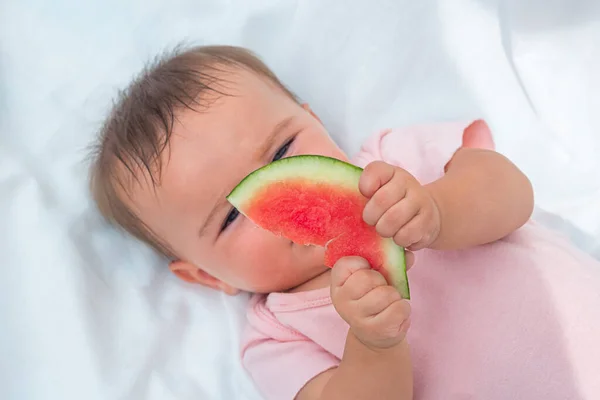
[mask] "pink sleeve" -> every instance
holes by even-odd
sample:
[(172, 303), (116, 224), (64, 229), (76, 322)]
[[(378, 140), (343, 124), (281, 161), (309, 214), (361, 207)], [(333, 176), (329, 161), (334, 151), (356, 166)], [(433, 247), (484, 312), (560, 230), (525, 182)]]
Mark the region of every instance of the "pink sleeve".
[(243, 365), (249, 373), (263, 396), (268, 400), (293, 400), (301, 389), (313, 378), (325, 371), (338, 366), (339, 360), (313, 342), (300, 335), (293, 340), (283, 341), (267, 337), (255, 330), (249, 333), (250, 337), (242, 352)]
[[(444, 123), (411, 126), (392, 130), (385, 130), (373, 136), (366, 142), (353, 160), (358, 166), (364, 167), (371, 162), (378, 160), (404, 168), (419, 180), (423, 184), (429, 183), (441, 177), (444, 173), (444, 167), (454, 153), (461, 145), (463, 134), (467, 127), (476, 126), (472, 121)], [(478, 147), (490, 148), (494, 145), (486, 143)]]

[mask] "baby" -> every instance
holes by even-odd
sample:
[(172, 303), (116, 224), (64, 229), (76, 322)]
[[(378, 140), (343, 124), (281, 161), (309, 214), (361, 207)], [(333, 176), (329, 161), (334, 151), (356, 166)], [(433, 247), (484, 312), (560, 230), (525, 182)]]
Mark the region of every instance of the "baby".
[(362, 216), (366, 222), (407, 250), (408, 265), (417, 264), (409, 273), (412, 295), (410, 306), (363, 258), (351, 257), (340, 259), (332, 270), (323, 265), (323, 248), (297, 245), (258, 228), (228, 204), (225, 197), (248, 173), (276, 159), (299, 154), (318, 154), (349, 160), (308, 105), (300, 102), (257, 57), (245, 49), (217, 45), (178, 52), (151, 66), (121, 95), (104, 125), (92, 169), (92, 193), (103, 215), (171, 259), (170, 268), (179, 278), (233, 295), (241, 291), (255, 292), (247, 312), (248, 326), (241, 347), (242, 362), (266, 399), (297, 399), (600, 399), (600, 351), (595, 339), (600, 332), (600, 264), (529, 219), (533, 209), (533, 188), (518, 168), (494, 150), (491, 134), (485, 122), (428, 125), (381, 132), (369, 139), (352, 162), (365, 168), (358, 188), (368, 200)]

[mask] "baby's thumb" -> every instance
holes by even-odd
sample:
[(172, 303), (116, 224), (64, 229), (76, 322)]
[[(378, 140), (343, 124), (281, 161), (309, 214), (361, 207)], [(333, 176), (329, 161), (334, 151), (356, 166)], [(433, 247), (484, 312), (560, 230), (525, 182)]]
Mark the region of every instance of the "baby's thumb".
[(491, 131), (484, 120), (477, 120), (464, 129), (462, 140), (462, 148), (476, 148), (494, 150), (495, 146)]
[(361, 269), (369, 269), (370, 267), (368, 261), (361, 257), (355, 256), (350, 257), (345, 257), (341, 258), (337, 261), (333, 267), (331, 275), (331, 284), (332, 288), (342, 287), (344, 284), (351, 275)]

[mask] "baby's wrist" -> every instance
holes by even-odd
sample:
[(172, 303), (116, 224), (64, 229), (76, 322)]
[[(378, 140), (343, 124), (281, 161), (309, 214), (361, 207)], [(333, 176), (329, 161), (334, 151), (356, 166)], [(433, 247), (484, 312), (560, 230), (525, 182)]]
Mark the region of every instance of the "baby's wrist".
[(353, 348), (355, 353), (358, 352), (361, 354), (362, 361), (365, 362), (372, 358), (376, 360), (387, 357), (394, 357), (398, 354), (403, 353), (408, 345), (406, 338), (404, 336), (393, 343), (388, 343), (385, 345), (357, 336), (355, 332), (350, 328), (347, 339), (347, 348)]
[(359, 333), (351, 327), (349, 331), (349, 336), (351, 335), (356, 342), (363, 346), (366, 350), (379, 355), (386, 353), (393, 352), (397, 347), (401, 346), (406, 339), (405, 335), (403, 334), (397, 337), (384, 340), (371, 338), (367, 335)]

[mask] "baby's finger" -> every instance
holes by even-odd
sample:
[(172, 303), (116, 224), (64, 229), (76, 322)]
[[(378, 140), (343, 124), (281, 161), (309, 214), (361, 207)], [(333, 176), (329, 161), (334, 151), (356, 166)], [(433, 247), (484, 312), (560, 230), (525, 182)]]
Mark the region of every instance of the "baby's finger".
[(409, 302), (405, 300), (400, 300), (392, 303), (380, 313), (376, 314), (370, 318), (369, 324), (374, 330), (378, 330), (383, 335), (392, 337), (401, 333), (401, 332), (405, 334), (410, 325), (411, 306)]
[(370, 198), (374, 195), (377, 190), (388, 182), (393, 178), (395, 169), (394, 167), (384, 162), (379, 161), (375, 161), (366, 166), (361, 175), (359, 182), (359, 189), (363, 196)]
[(373, 316), (381, 312), (394, 302), (402, 299), (402, 298), (398, 291), (391, 286), (387, 285), (377, 287), (366, 294), (356, 303), (359, 308), (358, 312), (361, 317), (368, 317)]
[(431, 242), (428, 237), (423, 237), (421, 240), (408, 246), (408, 249), (412, 251), (417, 251), (425, 248), (431, 244)]
[(332, 269), (331, 278), (331, 283), (332, 289), (337, 288), (343, 286), (351, 275), (358, 271), (362, 269), (370, 269), (370, 265), (364, 258), (360, 257), (343, 257), (337, 261)]
[(392, 179), (392, 180), (377, 190), (367, 203), (363, 211), (363, 220), (368, 224), (372, 226), (376, 224), (386, 211), (390, 209), (395, 204), (401, 201), (406, 196), (406, 187), (396, 179)]
[(409, 198), (405, 198), (394, 205), (384, 213), (375, 225), (377, 233), (383, 237), (392, 237), (404, 226), (418, 214), (420, 207), (419, 203)]
[(426, 239), (424, 236), (425, 231), (424, 226), (424, 218), (422, 215), (418, 214), (398, 231), (393, 237), (394, 242), (400, 247), (409, 248), (414, 244), (422, 240)]
[(347, 279), (345, 284), (338, 290), (345, 292), (343, 297), (349, 300), (356, 300), (360, 299), (372, 290), (380, 286), (385, 286), (388, 284), (383, 275), (376, 271), (371, 269), (366, 270), (360, 270), (354, 273), (349, 277)]

